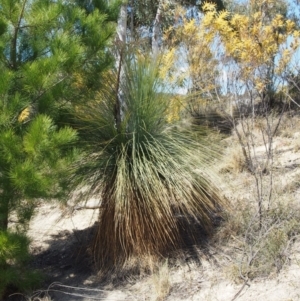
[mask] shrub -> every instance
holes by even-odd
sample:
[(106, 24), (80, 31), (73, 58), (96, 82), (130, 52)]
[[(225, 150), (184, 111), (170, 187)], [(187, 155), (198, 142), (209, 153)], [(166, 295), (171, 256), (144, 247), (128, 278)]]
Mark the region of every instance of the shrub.
[(40, 283), (40, 275), (32, 270), (28, 270), (28, 266), (27, 264), (30, 258), (28, 249), (29, 241), (27, 237), (23, 234), (10, 232), (11, 231), (0, 231), (0, 299), (7, 293), (9, 292), (9, 288), (13, 288), (21, 291), (25, 291), (31, 289)]

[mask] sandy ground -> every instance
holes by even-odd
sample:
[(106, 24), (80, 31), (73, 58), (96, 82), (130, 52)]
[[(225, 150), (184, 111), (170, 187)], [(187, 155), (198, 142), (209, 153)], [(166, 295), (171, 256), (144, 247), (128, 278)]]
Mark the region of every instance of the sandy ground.
[[(76, 300), (86, 301), (93, 300), (121, 301), (126, 300), (159, 300), (159, 290), (153, 276), (146, 276), (139, 280), (135, 278), (116, 285), (99, 283), (96, 275), (91, 267), (89, 255), (84, 252), (80, 255), (80, 250), (92, 230), (94, 218), (91, 210), (81, 210), (61, 219), (59, 210), (51, 205), (43, 205), (39, 213), (32, 222), (29, 234), (33, 238), (32, 251), (35, 256), (36, 266), (49, 276), (46, 282), (53, 300), (67, 301)], [(168, 272), (169, 292), (165, 300), (171, 301), (184, 300), (228, 301), (233, 300), (248, 301), (253, 300), (276, 301), (293, 301), (300, 300), (300, 243), (296, 243), (293, 248), (293, 252), (288, 265), (277, 275), (273, 275), (269, 278), (256, 280), (251, 282), (244, 286), (243, 283), (235, 283), (229, 279), (226, 270), (226, 258), (217, 253), (202, 257), (200, 264), (192, 262), (169, 268)], [(241, 293), (234, 299), (239, 292)]]
[[(231, 301), (235, 300), (246, 301), (260, 300), (267, 301), (292, 301), (300, 300), (300, 244), (299, 240), (294, 244), (289, 261), (278, 274), (273, 274), (267, 278), (261, 278), (250, 281), (245, 285), (242, 281), (237, 283), (230, 279), (227, 268), (230, 264), (230, 259), (220, 250), (210, 249), (201, 255), (201, 263), (197, 263), (192, 260), (172, 266), (167, 268), (165, 275), (160, 279), (155, 275), (139, 277), (134, 276), (115, 284), (100, 282), (92, 266), (92, 260), (88, 251), (84, 247), (93, 235), (93, 226), (97, 218), (97, 212), (93, 210), (76, 210), (62, 213), (60, 209), (56, 203), (41, 204), (38, 213), (31, 222), (29, 234), (32, 240), (31, 249), (34, 259), (34, 267), (44, 272), (46, 276), (43, 292), (47, 291), (52, 300), (59, 301), (67, 301), (78, 300), (82, 301), (95, 300), (117, 301), (130, 300), (160, 300), (175, 301), (180, 300)], [(281, 182), (287, 181), (298, 169), (300, 162), (300, 154), (292, 149), (287, 138), (278, 138), (275, 145), (278, 155), (274, 164), (276, 168), (282, 169), (285, 173)], [(37, 292), (36, 296), (43, 296), (42, 292)], [(241, 194), (247, 195), (245, 189)], [(240, 181), (244, 176), (238, 176)], [(91, 200), (91, 204), (96, 200)]]

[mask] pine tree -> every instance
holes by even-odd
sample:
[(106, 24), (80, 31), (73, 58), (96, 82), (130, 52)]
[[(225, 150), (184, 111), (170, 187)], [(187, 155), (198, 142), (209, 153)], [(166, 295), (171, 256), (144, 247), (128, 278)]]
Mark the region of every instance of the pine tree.
[[(24, 253), (28, 245), (25, 235), (26, 226), (35, 209), (37, 200), (55, 198), (63, 198), (68, 192), (69, 184), (66, 180), (72, 171), (71, 164), (78, 155), (74, 147), (77, 137), (75, 130), (66, 126), (68, 108), (75, 103), (83, 101), (101, 87), (101, 74), (110, 64), (112, 60), (106, 49), (114, 30), (113, 17), (104, 14), (96, 8), (91, 11), (84, 7), (80, 7), (76, 1), (20, 0), (0, 0), (0, 165), (0, 299), (7, 285), (12, 283), (19, 287), (26, 287), (27, 280), (20, 276), (21, 282), (16, 283), (15, 271), (24, 263)], [(17, 215), (17, 234), (13, 235), (8, 228), (8, 222), (11, 212)], [(9, 266), (8, 261), (15, 263)]]

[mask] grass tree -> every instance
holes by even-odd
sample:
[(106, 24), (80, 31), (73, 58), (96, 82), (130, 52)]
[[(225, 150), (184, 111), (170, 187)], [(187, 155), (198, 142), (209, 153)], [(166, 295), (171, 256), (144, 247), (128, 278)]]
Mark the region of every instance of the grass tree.
[[(209, 141), (207, 129), (200, 129), (193, 131), (177, 124), (179, 119), (175, 94), (168, 90), (168, 84), (161, 79), (160, 65), (151, 59), (137, 55), (124, 63), (124, 78), (119, 84), (116, 80), (117, 76), (109, 73), (106, 88), (99, 93), (98, 98), (79, 109), (78, 118), (81, 125), (81, 135), (87, 145), (89, 152), (80, 172), (84, 185), (88, 185), (87, 194), (99, 197), (99, 224), (93, 247), (95, 259), (100, 268), (120, 267), (129, 259), (136, 256), (159, 255), (176, 248), (183, 242), (180, 232), (183, 220), (190, 230), (201, 225), (203, 229), (209, 230), (213, 223), (215, 213), (225, 204), (211, 171), (212, 158), (217, 154)], [(116, 102), (119, 85), (121, 85), (126, 110), (120, 125), (116, 127)]]

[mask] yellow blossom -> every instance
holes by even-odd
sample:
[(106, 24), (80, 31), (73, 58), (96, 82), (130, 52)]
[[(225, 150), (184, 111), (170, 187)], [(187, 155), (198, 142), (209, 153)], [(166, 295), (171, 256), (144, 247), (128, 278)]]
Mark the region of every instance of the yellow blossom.
[(212, 12), (216, 11), (216, 5), (212, 3), (208, 2), (205, 2), (202, 7), (202, 8), (204, 12), (208, 12), (212, 11)]
[(280, 15), (276, 15), (272, 22), (272, 26), (276, 28), (279, 28), (284, 26), (283, 17)]
[(294, 30), (295, 26), (295, 23), (291, 20), (287, 20), (286, 23), (286, 29), (289, 33), (290, 32), (293, 30)]
[(18, 122), (21, 123), (22, 123), (28, 120), (28, 117), (29, 119), (31, 109), (29, 105), (28, 107), (27, 107), (23, 110), (22, 111), (19, 115), (18, 118)]
[(176, 49), (174, 48), (172, 48), (172, 49), (164, 53), (164, 55), (162, 56), (159, 73), (159, 77), (164, 79), (165, 78), (166, 78), (169, 72), (174, 64), (175, 58)]

